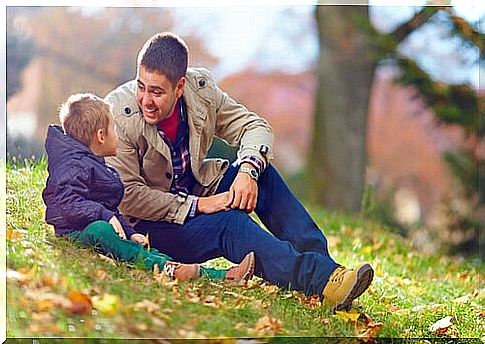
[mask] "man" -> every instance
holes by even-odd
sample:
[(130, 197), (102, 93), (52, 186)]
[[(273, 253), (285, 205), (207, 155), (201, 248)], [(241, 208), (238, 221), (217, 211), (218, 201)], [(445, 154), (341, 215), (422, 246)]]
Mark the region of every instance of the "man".
[[(188, 48), (183, 40), (171, 33), (161, 33), (149, 38), (138, 55), (136, 80), (125, 83), (107, 95), (106, 100), (112, 105), (119, 135), (117, 156), (108, 160), (119, 172), (125, 187), (125, 196), (119, 208), (138, 232), (148, 233), (152, 246), (184, 263), (195, 263), (222, 256), (233, 262), (240, 262), (249, 251), (255, 251), (255, 274), (281, 287), (303, 291), (306, 295), (319, 294), (333, 310), (349, 309), (353, 301), (367, 289), (373, 279), (373, 271), (369, 264), (363, 264), (353, 271), (338, 265), (330, 256), (324, 235), (269, 162), (272, 158), (273, 135), (270, 127), (265, 120), (236, 102), (220, 90), (207, 70), (188, 68)], [(205, 158), (215, 136), (220, 138), (230, 145), (239, 147), (238, 159), (231, 167), (227, 160)], [(273, 235), (263, 230), (248, 214), (254, 211)]]

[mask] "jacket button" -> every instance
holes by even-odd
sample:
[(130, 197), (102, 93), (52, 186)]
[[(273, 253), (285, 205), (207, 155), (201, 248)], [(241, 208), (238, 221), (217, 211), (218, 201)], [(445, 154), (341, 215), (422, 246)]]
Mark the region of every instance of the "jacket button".
[(135, 223), (137, 219), (133, 217), (132, 216), (129, 220), (130, 223)]
[(131, 108), (129, 107), (125, 107), (124, 110), (125, 114), (129, 115), (131, 112)]
[(168, 171), (165, 175), (167, 179), (171, 179), (172, 178), (172, 174), (169, 172)]
[(199, 85), (200, 87), (204, 87), (206, 85), (206, 81), (204, 79), (200, 79), (202, 80), (199, 80)]

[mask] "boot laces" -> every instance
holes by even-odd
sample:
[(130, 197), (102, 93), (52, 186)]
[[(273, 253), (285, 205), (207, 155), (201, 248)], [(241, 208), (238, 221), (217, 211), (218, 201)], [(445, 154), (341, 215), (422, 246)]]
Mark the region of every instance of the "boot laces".
[(341, 266), (337, 268), (332, 275), (331, 282), (334, 283), (340, 284), (343, 280), (348, 269), (342, 266)]

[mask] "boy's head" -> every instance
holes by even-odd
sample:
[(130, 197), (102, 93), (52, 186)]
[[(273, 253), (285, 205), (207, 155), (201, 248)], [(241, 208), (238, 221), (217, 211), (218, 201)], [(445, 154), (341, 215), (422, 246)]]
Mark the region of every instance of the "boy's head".
[(188, 49), (184, 41), (176, 35), (167, 32), (163, 32), (153, 36), (145, 43), (138, 56), (137, 71), (137, 82), (136, 97), (142, 111), (145, 120), (149, 125), (154, 125), (164, 119), (168, 118), (173, 112), (179, 98), (182, 96), (185, 83), (185, 75), (187, 70), (188, 60)]
[(68, 135), (90, 148), (93, 153), (99, 156), (105, 156), (116, 155), (116, 149), (118, 138), (116, 133), (114, 120), (109, 106), (104, 100), (97, 96), (89, 93), (71, 95), (61, 107), (59, 111), (59, 118), (64, 131)]

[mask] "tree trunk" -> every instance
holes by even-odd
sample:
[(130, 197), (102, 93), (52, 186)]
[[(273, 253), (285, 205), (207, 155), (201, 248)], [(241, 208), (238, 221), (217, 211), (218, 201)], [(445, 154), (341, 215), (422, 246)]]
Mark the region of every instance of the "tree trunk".
[(318, 69), (319, 84), (316, 102), (316, 109), (313, 132), (313, 139), (309, 165), (312, 184), (312, 197), (320, 204), (331, 209), (352, 212), (359, 212), (365, 181), (367, 116), (370, 93), (375, 67), (372, 48), (368, 45), (365, 32), (355, 19), (369, 22), (367, 6), (317, 6), (316, 11), (320, 40), (320, 59)]

